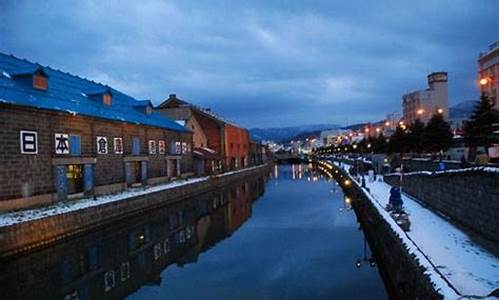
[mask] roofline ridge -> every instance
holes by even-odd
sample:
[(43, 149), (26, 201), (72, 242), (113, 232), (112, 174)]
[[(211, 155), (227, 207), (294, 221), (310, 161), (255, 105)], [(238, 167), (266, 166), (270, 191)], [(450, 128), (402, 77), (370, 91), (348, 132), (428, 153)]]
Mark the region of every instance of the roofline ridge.
[[(177, 125), (181, 127), (179, 129), (169, 128), (166, 129), (181, 132), (183, 128), (187, 132), (192, 132), (192, 131), (178, 124), (173, 120), (169, 118), (165, 117), (159, 113), (157, 115), (162, 117), (163, 121), (167, 121), (173, 125)], [(15, 87), (9, 86), (3, 86), (0, 88), (22, 92), (26, 92), (26, 90)], [(68, 113), (68, 110), (61, 110), (45, 108), (37, 108), (39, 109), (46, 110), (55, 111), (63, 113)], [(112, 121), (123, 122), (133, 124), (135, 124), (135, 122), (124, 120), (105, 118)], [(61, 97), (57, 95), (50, 96), (60, 101), (67, 102), (67, 99)], [(77, 114), (90, 117), (99, 118), (99, 117), (94, 116), (83, 113), (79, 113)], [(93, 103), (90, 105), (97, 108), (101, 108), (101, 106), (95, 103)], [(161, 126), (155, 125), (144, 125), (146, 126), (150, 126), (162, 128), (167, 128)], [(23, 106), (27, 105), (14, 104), (10, 104), (12, 105)], [(148, 117), (146, 116), (141, 114), (142, 117)], [(118, 111), (118, 113), (123, 113), (122, 111)]]
[[(67, 71), (63, 71), (59, 69), (52, 67), (48, 65), (44, 66), (41, 64), (37, 62), (31, 61), (25, 58), (22, 58), (18, 57), (11, 53), (12, 54), (8, 54), (1, 52), (0, 53), (7, 56), (9, 55), (14, 58), (18, 60), (22, 61), (39, 66), (40, 67), (48, 69), (57, 72), (65, 74), (71, 76), (76, 77), (87, 82), (96, 84), (104, 86), (114, 90), (119, 91), (111, 87), (107, 84), (101, 83), (102, 82), (97, 82), (92, 79), (87, 78), (82, 76), (76, 75)], [(129, 95), (128, 96), (133, 99), (138, 100), (133, 97)]]

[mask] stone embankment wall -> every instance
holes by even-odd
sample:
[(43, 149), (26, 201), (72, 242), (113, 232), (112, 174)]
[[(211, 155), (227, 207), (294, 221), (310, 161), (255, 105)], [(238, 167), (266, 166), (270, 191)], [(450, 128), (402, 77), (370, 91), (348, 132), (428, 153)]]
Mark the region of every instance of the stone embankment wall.
[[(440, 172), (431, 174), (427, 173), (421, 173), (405, 175), (403, 179), (403, 188), (404, 192), (412, 196), (433, 209), (447, 216), (453, 221), (463, 226), (484, 238), (498, 244), (499, 226), (499, 198), (498, 172), (492, 172), (477, 170), (470, 170), (461, 172)], [(387, 183), (392, 184), (399, 180), (399, 175), (384, 176), (384, 179)]]
[(59, 240), (110, 224), (119, 220), (139, 214), (147, 210), (153, 209), (198, 195), (247, 178), (259, 176), (265, 174), (270, 170), (267, 164), (231, 174), (211, 178), (207, 180), (179, 186), (141, 196), (128, 198), (124, 200), (111, 202), (101, 205), (78, 210), (71, 212), (15, 224), (8, 226), (0, 227), (0, 258), (47, 245)]
[[(403, 161), (404, 169), (410, 172), (421, 171), (432, 171), (437, 170), (439, 162), (438, 160), (424, 159), (404, 159)], [(458, 169), (463, 168), (460, 162), (452, 161), (444, 161), (446, 169)]]
[[(436, 289), (429, 278), (424, 267), (419, 263), (414, 255), (410, 253), (401, 239), (394, 231), (384, 218), (380, 214), (359, 186), (354, 184), (349, 187), (344, 189), (345, 194), (352, 199), (352, 204), (358, 220), (369, 243), (377, 262), (378, 267), (383, 278), (388, 292), (391, 296), (391, 299), (443, 299), (443, 297)], [(344, 179), (347, 175), (345, 171), (335, 167)], [(342, 183), (342, 178), (337, 176), (336, 180)]]

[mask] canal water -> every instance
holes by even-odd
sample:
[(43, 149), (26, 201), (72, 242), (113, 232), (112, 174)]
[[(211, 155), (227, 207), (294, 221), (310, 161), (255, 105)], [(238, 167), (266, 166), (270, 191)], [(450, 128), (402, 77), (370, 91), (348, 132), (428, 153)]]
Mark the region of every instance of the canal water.
[(256, 178), (207, 194), (170, 205), (102, 229), (38, 251), (0, 262), (0, 290), (3, 299), (246, 299), (388, 299), (384, 285), (350, 204), (337, 184), (308, 165), (280, 165), (275, 167), (268, 177)]

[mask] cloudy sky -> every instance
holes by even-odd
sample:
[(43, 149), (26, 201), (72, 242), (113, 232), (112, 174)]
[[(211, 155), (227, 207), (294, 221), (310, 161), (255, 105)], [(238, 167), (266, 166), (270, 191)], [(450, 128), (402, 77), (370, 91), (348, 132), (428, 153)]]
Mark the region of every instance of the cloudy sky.
[(449, 71), (449, 91), (451, 104), (477, 98), (475, 82), (477, 55), (498, 39), (498, 0), (402, 1), (274, 1), (270, 0), (256, 1), (134, 1), (33, 1), (21, 0), (16, 1), (0, 1), (0, 51), (102, 82), (140, 99), (150, 99), (157, 105), (171, 93), (198, 105), (211, 108), (229, 119), (248, 127), (272, 127), (324, 123), (345, 124), (383, 119), (388, 112), (401, 110), (401, 94), (426, 87), (426, 76), (430, 71)]

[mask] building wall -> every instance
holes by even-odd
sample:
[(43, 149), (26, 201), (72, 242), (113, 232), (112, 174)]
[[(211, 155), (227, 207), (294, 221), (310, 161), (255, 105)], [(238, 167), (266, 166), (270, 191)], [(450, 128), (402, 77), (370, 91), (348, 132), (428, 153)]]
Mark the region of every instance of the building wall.
[[(429, 88), (425, 90), (421, 90), (406, 94), (403, 97), (403, 115), (404, 119), (407, 124), (412, 124), (418, 119), (425, 123), (427, 123), (437, 111), (438, 109), (442, 109), (443, 117), (447, 120), (449, 115), (448, 106), (447, 72), (436, 72), (428, 75), (428, 82)], [(418, 111), (422, 109), (423, 113), (419, 114)]]
[[(455, 222), (461, 225), (487, 240), (494, 242), (498, 244), (499, 209), (498, 194), (498, 173), (494, 172), (472, 171), (466, 172), (456, 172), (437, 174), (432, 175), (424, 174), (406, 175), (403, 180), (403, 190), (432, 208), (449, 217)], [(393, 184), (399, 180), (399, 176), (385, 176), (384, 180), (390, 184)]]
[(193, 131), (193, 143), (194, 147), (208, 147), (208, 140), (203, 130), (203, 129), (197, 120), (196, 117), (193, 116), (187, 120), (186, 127), (191, 130)]
[[(226, 124), (224, 127), (225, 134), (226, 164), (229, 169), (231, 169), (234, 167), (232, 161), (233, 159), (237, 161), (236, 168), (245, 167), (248, 163), (249, 139), (249, 135), (246, 130), (232, 125)], [(242, 165), (242, 158), (245, 162), (245, 166)]]
[[(109, 121), (76, 115), (46, 111), (0, 104), (0, 140), (0, 160), (2, 167), (0, 171), (0, 201), (5, 200), (37, 196), (56, 192), (54, 169), (55, 159), (95, 159), (93, 166), (93, 183), (95, 187), (125, 182), (125, 173), (124, 158), (132, 155), (132, 137), (139, 137), (141, 145), (139, 156), (145, 156), (149, 160), (147, 164), (147, 172), (148, 178), (166, 176), (166, 163), (165, 155), (158, 154), (158, 140), (164, 140), (166, 144), (165, 148), (167, 155), (171, 149), (170, 142), (177, 141), (191, 143), (192, 138), (190, 133), (178, 133), (159, 128)], [(81, 146), (81, 155), (77, 156), (55, 154), (54, 133), (76, 134), (80, 136)], [(38, 154), (20, 154), (20, 130), (27, 130), (36, 131), (38, 136)], [(97, 154), (96, 136), (106, 136), (108, 141), (108, 154)], [(114, 137), (121, 137), (123, 141), (123, 154), (115, 154), (113, 148), (113, 141)], [(183, 168), (186, 172), (191, 169), (191, 156), (189, 152), (182, 157)], [(149, 154), (148, 147), (148, 140), (156, 140), (156, 154)]]
[(223, 126), (216, 121), (212, 119), (201, 114), (195, 114), (196, 120), (202, 129), (207, 140), (208, 147), (218, 152), (223, 155), (225, 150), (223, 141), (225, 140), (223, 136), (224, 132), (223, 130)]
[(497, 43), (490, 46), (490, 50), (488, 52), (480, 54), (478, 61), (478, 74), (479, 80), (483, 78), (487, 79), (487, 83), (478, 85), (481, 93), (486, 93), (488, 97), (493, 101), (495, 109), (498, 109), (498, 83), (499, 61), (499, 56), (498, 43)]

